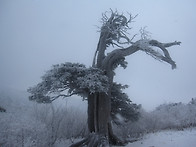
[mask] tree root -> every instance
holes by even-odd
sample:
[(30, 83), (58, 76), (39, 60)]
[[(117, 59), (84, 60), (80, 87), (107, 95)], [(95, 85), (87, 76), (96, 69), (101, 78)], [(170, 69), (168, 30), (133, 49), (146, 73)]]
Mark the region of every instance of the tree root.
[(109, 139), (109, 143), (113, 145), (123, 146), (127, 144), (127, 142), (122, 140), (114, 134), (113, 129), (112, 131), (112, 126), (111, 121), (108, 125)]
[(124, 145), (128, 143), (126, 143), (121, 140), (116, 136), (111, 135), (109, 139), (106, 137), (102, 135), (97, 134), (93, 132), (94, 133), (89, 134), (88, 137), (82, 140), (71, 145), (70, 147), (109, 147), (111, 143), (111, 145), (113, 145), (124, 146)]
[(90, 133), (88, 137), (78, 142), (71, 145), (70, 147), (109, 147), (109, 141), (106, 137), (95, 133)]
[(113, 145), (122, 146), (124, 146), (128, 143), (124, 141), (123, 141), (115, 135), (113, 134), (109, 134), (109, 143)]

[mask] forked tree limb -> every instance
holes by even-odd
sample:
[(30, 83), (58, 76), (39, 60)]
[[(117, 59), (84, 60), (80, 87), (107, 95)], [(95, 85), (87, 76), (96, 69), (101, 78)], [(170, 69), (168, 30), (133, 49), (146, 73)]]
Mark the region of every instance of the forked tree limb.
[[(107, 55), (103, 61), (102, 68), (105, 69), (110, 68), (115, 61), (120, 58), (128, 56), (140, 50), (143, 51), (144, 51), (154, 57), (155, 59), (163, 61), (168, 63), (171, 64), (172, 68), (172, 69), (176, 68), (176, 64), (175, 63), (170, 56), (170, 55), (167, 49), (165, 48), (170, 47), (175, 45), (179, 45), (182, 43), (177, 41), (169, 43), (162, 43), (156, 40), (143, 40), (143, 39), (136, 42), (132, 45), (126, 48), (122, 49), (116, 49)], [(164, 52), (163, 53), (163, 54), (153, 49), (153, 47), (157, 47)]]

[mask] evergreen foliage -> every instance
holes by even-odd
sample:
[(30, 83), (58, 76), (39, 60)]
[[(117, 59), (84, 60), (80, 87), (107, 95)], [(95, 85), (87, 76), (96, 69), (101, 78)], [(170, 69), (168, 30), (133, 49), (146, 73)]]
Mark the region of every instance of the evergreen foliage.
[(116, 121), (116, 114), (117, 114), (121, 115), (124, 119), (125, 122), (130, 121), (134, 121), (138, 120), (139, 116), (139, 111), (141, 107), (142, 106), (132, 103), (132, 102), (126, 93), (123, 92), (123, 89), (128, 88), (128, 85), (123, 85), (115, 83), (113, 83), (112, 90), (111, 95), (112, 93), (111, 103), (112, 107), (111, 111), (111, 115), (115, 123), (117, 124), (119, 123), (117, 119)]
[(32, 94), (28, 99), (33, 100), (40, 103), (49, 103), (56, 99), (60, 97), (68, 97), (74, 95), (78, 95), (84, 97), (84, 98), (88, 96), (88, 93), (101, 92), (107, 92), (109, 85), (107, 76), (104, 75), (104, 72), (97, 68), (92, 67), (88, 68), (86, 68), (84, 64), (66, 62), (66, 63), (61, 64), (53, 65), (52, 69), (46, 72), (44, 76), (42, 78), (42, 82), (41, 82), (35, 86), (28, 89), (28, 92)]
[[(74, 95), (78, 95), (83, 97), (87, 99), (88, 93), (101, 92), (107, 92), (109, 87), (108, 80), (107, 76), (105, 76), (103, 71), (97, 68), (92, 67), (86, 68), (84, 64), (66, 62), (62, 64), (53, 65), (51, 69), (46, 72), (44, 76), (42, 76), (42, 81), (35, 86), (28, 89), (28, 92), (32, 94), (29, 97), (30, 100), (35, 101), (39, 103), (50, 103), (56, 99), (60, 97), (68, 97)], [(115, 123), (117, 123), (116, 114), (120, 114), (126, 121), (132, 120), (131, 121), (137, 120), (139, 116), (139, 105), (133, 104), (126, 93), (123, 93), (123, 89), (127, 88), (129, 86), (113, 83), (112, 88), (112, 96), (111, 100), (112, 104), (111, 116)]]

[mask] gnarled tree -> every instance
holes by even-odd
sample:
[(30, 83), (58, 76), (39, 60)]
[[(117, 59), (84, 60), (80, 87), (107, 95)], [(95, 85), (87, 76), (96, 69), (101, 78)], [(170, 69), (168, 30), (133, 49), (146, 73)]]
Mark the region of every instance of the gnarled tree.
[[(102, 15), (102, 25), (100, 29), (100, 36), (94, 57), (92, 67), (88, 68), (81, 64), (77, 64), (67, 63), (55, 66), (42, 77), (43, 81), (36, 86), (27, 90), (32, 94), (29, 99), (39, 102), (51, 102), (57, 98), (70, 96), (76, 94), (86, 98), (88, 101), (88, 126), (90, 133), (88, 137), (81, 141), (72, 145), (72, 147), (87, 146), (92, 147), (105, 146), (109, 146), (109, 144), (122, 145), (125, 143), (115, 135), (112, 130), (112, 119), (115, 113), (119, 113), (125, 116), (125, 112), (130, 108), (129, 110), (133, 112), (133, 116), (137, 116), (135, 111), (138, 107), (133, 107), (126, 94), (122, 92), (122, 89), (126, 87), (120, 84), (116, 84), (113, 80), (115, 73), (114, 71), (119, 65), (125, 68), (127, 64), (125, 57), (133, 54), (138, 51), (143, 51), (159, 61), (163, 61), (169, 63), (174, 70), (177, 66), (170, 56), (167, 48), (176, 45), (180, 45), (181, 42), (162, 43), (156, 40), (149, 39), (146, 33), (143, 31), (139, 40), (135, 41), (135, 34), (128, 38), (128, 31), (131, 31), (130, 24), (136, 16), (129, 15), (129, 19), (123, 14), (119, 14), (116, 10), (115, 12), (111, 11), (107, 12)], [(108, 48), (114, 49), (109, 53)], [(123, 108), (124, 105), (126, 107), (126, 111)], [(122, 105), (116, 105), (122, 103)]]

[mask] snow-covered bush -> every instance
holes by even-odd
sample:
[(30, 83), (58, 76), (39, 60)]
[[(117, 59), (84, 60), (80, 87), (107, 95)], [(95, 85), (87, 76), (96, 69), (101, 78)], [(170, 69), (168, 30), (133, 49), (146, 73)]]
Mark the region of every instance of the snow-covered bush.
[(189, 127), (196, 126), (196, 99), (192, 99), (188, 104), (179, 103), (175, 103), (163, 104), (157, 107), (154, 111), (150, 112), (145, 112), (143, 109), (140, 113), (140, 117), (138, 121), (134, 122), (132, 122), (126, 125), (126, 134), (128, 135), (137, 136), (142, 134), (145, 133), (157, 131), (165, 129), (183, 129)]
[(55, 143), (60, 141), (63, 139), (69, 139), (75, 137), (83, 137), (87, 134), (86, 119), (86, 112), (76, 109), (78, 108), (64, 107), (60, 108), (54, 105), (50, 104), (36, 104), (29, 101), (24, 93), (22, 95), (15, 93), (11, 95), (7, 92), (3, 94), (0, 91), (0, 101), (2, 107), (6, 108), (7, 112), (0, 112), (0, 146), (7, 147), (52, 147)]
[(190, 103), (186, 104), (184, 104), (180, 102), (181, 103), (175, 103), (165, 104), (161, 105), (155, 109), (152, 113), (156, 115), (156, 117), (154, 117), (158, 120), (159, 126), (158, 124), (158, 129), (165, 129), (172, 128), (183, 129), (183, 128), (191, 126), (195, 124), (196, 122), (195, 115), (196, 117), (196, 105)]
[(196, 98), (191, 100), (188, 104), (179, 103), (175, 103), (163, 104), (157, 107), (154, 111), (148, 112), (142, 109), (140, 109), (140, 116), (138, 120), (134, 122), (131, 122), (125, 123), (121, 126), (115, 126), (115, 130), (122, 138), (133, 137), (133, 138), (138, 137), (146, 133), (160, 131), (160, 130), (171, 129), (176, 129), (181, 130), (188, 127), (195, 127), (196, 125)]

